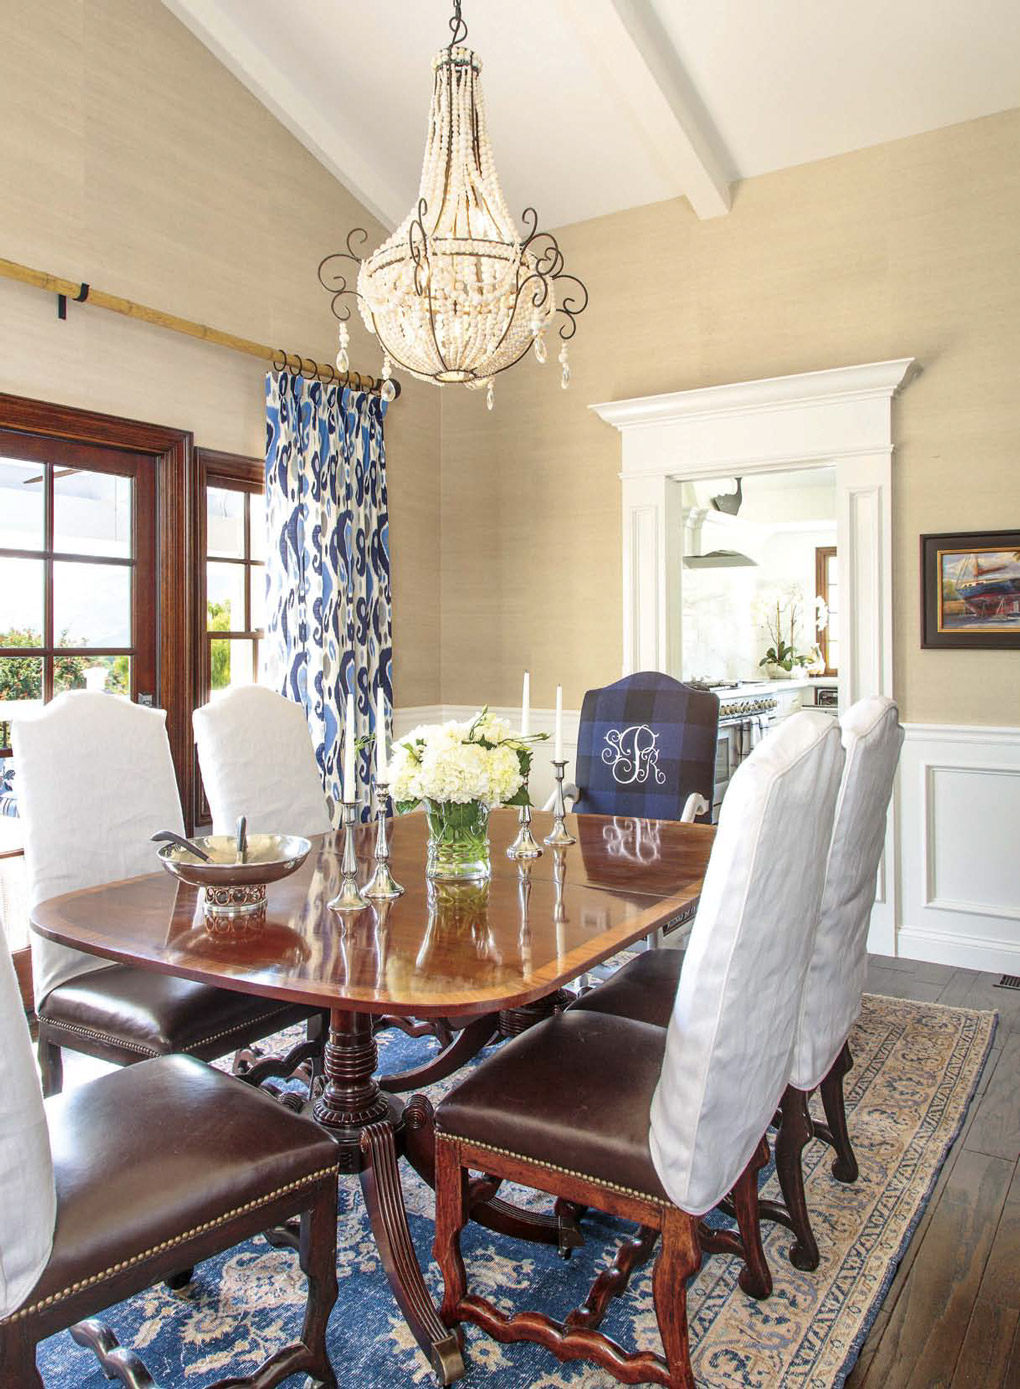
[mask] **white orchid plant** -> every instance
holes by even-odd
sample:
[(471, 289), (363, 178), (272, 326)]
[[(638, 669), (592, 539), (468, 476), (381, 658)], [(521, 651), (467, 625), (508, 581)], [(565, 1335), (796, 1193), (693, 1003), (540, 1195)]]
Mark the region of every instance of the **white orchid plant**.
[(547, 734), (524, 735), (512, 731), (509, 721), (491, 714), (486, 706), (470, 720), (418, 726), (393, 746), (388, 772), (389, 789), (398, 811), (403, 814), (423, 803), (465, 805), (476, 801), (491, 809), (497, 806), (522, 806), (530, 804), (528, 785), (534, 743), (548, 738)]

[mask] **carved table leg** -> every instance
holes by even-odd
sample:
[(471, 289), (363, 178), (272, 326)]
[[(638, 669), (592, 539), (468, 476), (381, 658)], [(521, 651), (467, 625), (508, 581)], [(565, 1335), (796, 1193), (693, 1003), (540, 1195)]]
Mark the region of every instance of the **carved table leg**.
[(502, 1010), (499, 1015), (499, 1027), (501, 1035), (508, 1038), (518, 1035), (539, 1022), (562, 1011), (575, 999), (576, 995), (568, 990), (561, 988), (554, 992), (518, 1008)]
[(155, 1383), (143, 1363), (134, 1352), (121, 1346), (111, 1329), (97, 1319), (87, 1319), (70, 1327), (70, 1334), (76, 1343), (92, 1351), (96, 1357), (107, 1379), (115, 1379), (127, 1389), (155, 1389)]
[(378, 1048), (374, 1039), (372, 1019), (370, 1015), (339, 1010), (332, 1010), (329, 1032), (323, 1055), (323, 1087), (312, 1108), (313, 1116), (336, 1140), (340, 1149), (340, 1168), (343, 1173), (358, 1173), (362, 1166), (360, 1134), (370, 1124), (385, 1120), (396, 1129), (401, 1126), (402, 1105), (399, 1101), (381, 1091), (375, 1073), (378, 1061)]
[(466, 1372), (457, 1336), (443, 1323), (429, 1295), (420, 1271), (408, 1228), (400, 1183), (393, 1129), (388, 1123), (373, 1123), (362, 1131), (361, 1148), (365, 1163), (361, 1175), (361, 1183), (376, 1242), (391, 1288), (409, 1327), (431, 1363), (441, 1384), (448, 1385)]

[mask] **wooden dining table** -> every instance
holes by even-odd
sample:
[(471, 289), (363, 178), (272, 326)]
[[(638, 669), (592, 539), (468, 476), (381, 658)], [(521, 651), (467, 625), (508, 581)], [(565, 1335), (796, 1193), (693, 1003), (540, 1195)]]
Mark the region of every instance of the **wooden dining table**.
[[(505, 856), (517, 830), (517, 811), (498, 810), (491, 816), (492, 878), (484, 883), (428, 882), (424, 873), (427, 827), (424, 815), (400, 816), (389, 825), (392, 875), (406, 888), (402, 896), (341, 915), (327, 906), (340, 884), (340, 836), (320, 836), (299, 871), (269, 887), (265, 921), (227, 934), (206, 924), (200, 891), (162, 872), (73, 892), (41, 903), (32, 912), (32, 928), (50, 940), (108, 959), (226, 988), (330, 1010), (321, 1087), (308, 1108), (339, 1143), (342, 1171), (359, 1174), (374, 1237), (397, 1302), (442, 1385), (465, 1373), (457, 1340), (443, 1324), (427, 1290), (410, 1238), (397, 1161), (402, 1154), (428, 1182), (433, 1180), (433, 1147), (426, 1107), (401, 1096), (450, 1076), (498, 1036), (501, 1015), (523, 1026), (560, 1006), (566, 986), (616, 953), (655, 932), (676, 929), (694, 915), (714, 833), (713, 827), (625, 817), (569, 816), (566, 823), (577, 842), (522, 863)], [(379, 1075), (376, 1033), (381, 1017), (442, 1021), (447, 1045), (420, 1065), (395, 1075)], [(471, 1209), (474, 1220), (504, 1234), (563, 1245), (566, 1232), (555, 1216), (525, 1211), (493, 1195), (491, 1182)], [(370, 876), (376, 832), (368, 823), (355, 831), (361, 882)], [(536, 811), (532, 827), (538, 840), (551, 828), (552, 816)]]

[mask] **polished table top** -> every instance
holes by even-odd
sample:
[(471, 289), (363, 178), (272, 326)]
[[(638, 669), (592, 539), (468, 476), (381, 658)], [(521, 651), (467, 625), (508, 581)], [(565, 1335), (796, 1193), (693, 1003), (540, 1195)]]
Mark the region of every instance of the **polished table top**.
[[(391, 868), (405, 895), (341, 917), (326, 906), (340, 884), (340, 837), (319, 837), (303, 866), (289, 878), (269, 886), (266, 924), (248, 937), (227, 938), (207, 931), (199, 891), (159, 870), (143, 877), (78, 891), (40, 903), (32, 912), (33, 927), (45, 937), (104, 957), (216, 985), (295, 1002), (374, 1013), (451, 1017), (519, 1006), (542, 997), (633, 942), (690, 911), (699, 894), (714, 834), (712, 827), (621, 817), (569, 816), (566, 825), (579, 842), (521, 866), (504, 855), (517, 830), (517, 811), (499, 810), (490, 819), (493, 877), (488, 883), (431, 883), (424, 874), (427, 827), (424, 815), (402, 816), (391, 822)], [(359, 882), (370, 876), (374, 826), (358, 829)], [(536, 811), (532, 828), (538, 840), (551, 828), (552, 815)]]

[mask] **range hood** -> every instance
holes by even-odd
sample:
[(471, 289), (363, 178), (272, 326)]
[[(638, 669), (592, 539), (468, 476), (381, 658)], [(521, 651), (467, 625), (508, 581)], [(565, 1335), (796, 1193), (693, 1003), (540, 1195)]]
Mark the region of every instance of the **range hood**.
[(700, 569), (727, 567), (742, 567), (749, 566), (756, 567), (758, 562), (740, 552), (729, 550), (717, 550), (700, 555), (685, 555), (682, 560), (685, 568)]

